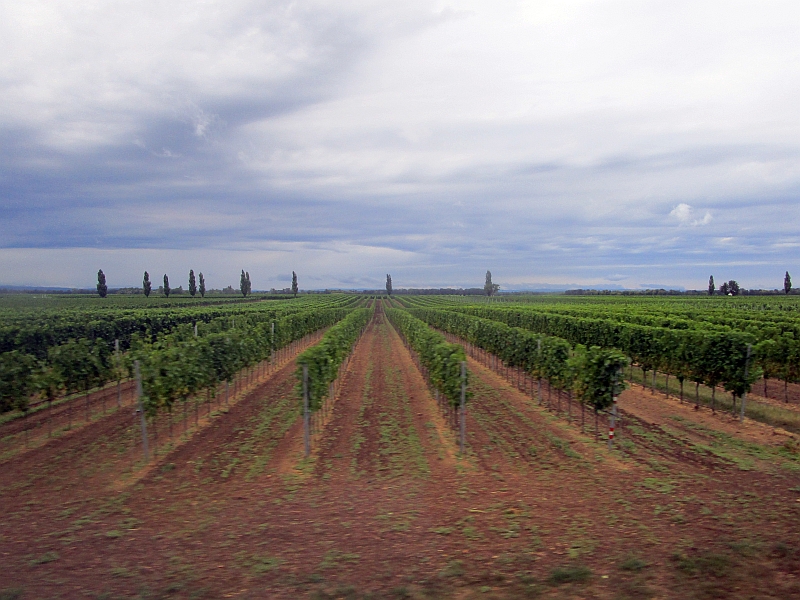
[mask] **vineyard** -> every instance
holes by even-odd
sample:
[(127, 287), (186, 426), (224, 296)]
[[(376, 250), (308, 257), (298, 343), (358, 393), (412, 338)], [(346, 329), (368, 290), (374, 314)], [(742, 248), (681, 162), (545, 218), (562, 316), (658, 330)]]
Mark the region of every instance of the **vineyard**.
[(701, 298), (536, 296), (465, 297), (327, 294), (279, 298), (164, 300), (73, 298), (0, 298), (0, 565), (0, 598), (266, 598), (800, 598), (800, 302), (791, 297)]

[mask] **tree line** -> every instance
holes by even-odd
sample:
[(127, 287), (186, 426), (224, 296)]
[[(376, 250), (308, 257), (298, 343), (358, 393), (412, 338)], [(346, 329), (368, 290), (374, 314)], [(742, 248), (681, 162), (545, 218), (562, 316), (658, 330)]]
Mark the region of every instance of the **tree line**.
[[(201, 271), (196, 279), (194, 270), (190, 268), (188, 278), (188, 292), (193, 299), (199, 292), (201, 298), (204, 298), (206, 293), (206, 285), (204, 276)], [(241, 272), (239, 290), (243, 297), (249, 296), (252, 291), (252, 287), (249, 272), (242, 270)], [(96, 287), (98, 295), (102, 298), (108, 297), (108, 287), (105, 274), (101, 268), (97, 274), (97, 283)], [(142, 286), (142, 291), (145, 297), (149, 297), (152, 292), (152, 282), (148, 271), (144, 271)], [(163, 279), (163, 284), (159, 289), (164, 296), (168, 298), (173, 291), (170, 285), (168, 274), (164, 274)], [(291, 291), (296, 298), (299, 290), (297, 275), (293, 270), (292, 274)]]

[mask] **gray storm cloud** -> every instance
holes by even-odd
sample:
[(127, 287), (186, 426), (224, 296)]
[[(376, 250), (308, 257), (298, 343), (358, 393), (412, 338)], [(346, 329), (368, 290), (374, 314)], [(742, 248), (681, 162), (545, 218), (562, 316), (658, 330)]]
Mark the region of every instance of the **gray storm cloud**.
[[(800, 58), (794, 29), (800, 10), (794, 2), (536, 2), (233, 2), (142, 2), (131, 4), (9, 3), (0, 25), (0, 198), (0, 283), (90, 285), (99, 261), (120, 285), (135, 285), (155, 254), (179, 269), (204, 260), (226, 270), (220, 256), (235, 256), (234, 276), (250, 256), (252, 274), (271, 287), (275, 273), (303, 269), (318, 288), (374, 280), (379, 288), (388, 267), (399, 285), (479, 285), (487, 267), (508, 288), (561, 283), (638, 285), (646, 281), (702, 288), (711, 268), (725, 269), (749, 287), (769, 286), (796, 262), (800, 176)], [(23, 281), (33, 265), (42, 265), (39, 281)]]

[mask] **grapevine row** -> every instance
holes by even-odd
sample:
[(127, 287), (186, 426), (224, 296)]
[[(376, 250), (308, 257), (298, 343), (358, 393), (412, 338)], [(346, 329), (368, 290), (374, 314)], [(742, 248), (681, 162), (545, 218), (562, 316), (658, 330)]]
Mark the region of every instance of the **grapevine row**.
[(697, 330), (677, 330), (604, 320), (535, 312), (521, 308), (486, 306), (452, 307), (448, 310), (501, 322), (514, 327), (563, 338), (571, 343), (617, 349), (631, 357), (645, 372), (656, 369), (676, 376), (681, 382), (686, 378), (713, 388), (720, 385), (737, 397), (748, 391), (753, 382), (761, 376), (760, 368), (751, 364), (748, 368), (748, 357), (752, 352), (757, 358), (765, 355), (764, 343), (749, 349), (756, 342), (752, 334), (737, 332), (720, 332)]
[(411, 309), (405, 312), (432, 326), (454, 335), (498, 357), (509, 367), (519, 367), (540, 380), (545, 379), (556, 389), (575, 391), (579, 399), (597, 411), (610, 406), (614, 398), (623, 388), (623, 380), (620, 371), (628, 362), (625, 356), (614, 350), (595, 346), (589, 348), (579, 345), (573, 349), (567, 341), (557, 337), (535, 334), (530, 331), (492, 320), (436, 309)]

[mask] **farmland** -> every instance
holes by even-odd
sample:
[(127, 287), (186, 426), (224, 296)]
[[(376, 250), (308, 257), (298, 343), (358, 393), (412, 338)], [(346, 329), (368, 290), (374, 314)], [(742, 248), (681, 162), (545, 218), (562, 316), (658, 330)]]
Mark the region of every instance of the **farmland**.
[[(800, 396), (797, 381), (800, 304), (791, 298), (594, 298), (545, 296), (516, 298), (402, 297), (331, 296), (195, 305), (185, 302), (110, 306), (94, 300), (35, 305), (2, 304), (5, 409), (0, 427), (0, 553), (2, 598), (672, 598), (800, 598)], [(304, 447), (303, 364), (307, 373), (309, 455)], [(461, 381), (466, 381), (465, 448), (460, 452)], [(608, 428), (614, 393), (618, 393), (616, 439), (608, 446)]]

